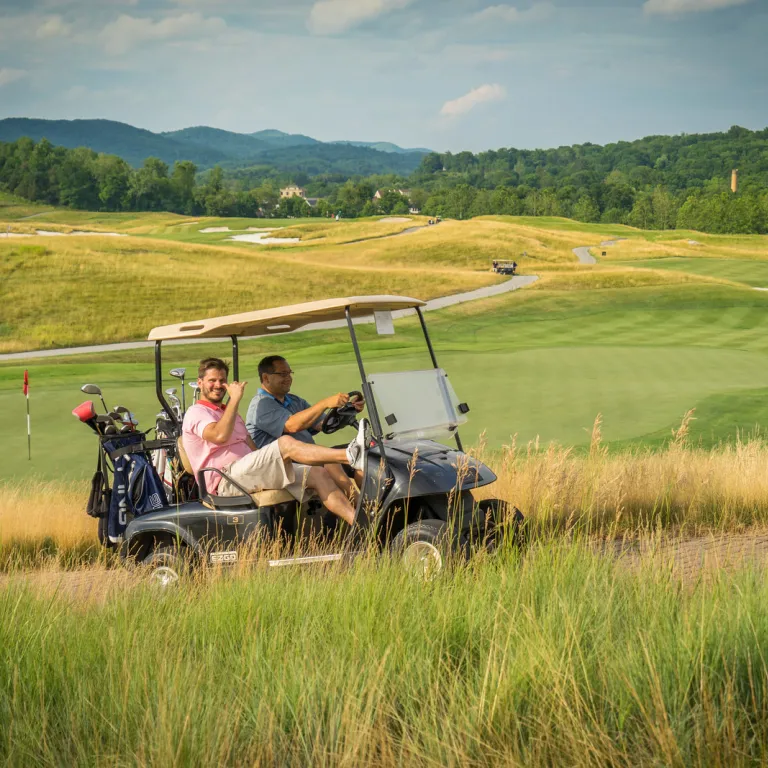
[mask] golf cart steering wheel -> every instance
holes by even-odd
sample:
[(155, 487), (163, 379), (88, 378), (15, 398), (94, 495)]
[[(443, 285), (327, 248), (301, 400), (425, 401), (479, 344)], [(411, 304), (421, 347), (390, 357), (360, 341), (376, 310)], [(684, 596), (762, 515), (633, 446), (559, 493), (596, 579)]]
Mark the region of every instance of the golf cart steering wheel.
[(357, 391), (348, 392), (350, 400), (346, 405), (336, 408), (330, 409), (323, 419), (320, 428), (323, 433), (327, 434), (331, 434), (345, 427), (354, 425), (357, 421), (358, 412), (354, 406), (355, 402), (363, 398), (361, 392)]

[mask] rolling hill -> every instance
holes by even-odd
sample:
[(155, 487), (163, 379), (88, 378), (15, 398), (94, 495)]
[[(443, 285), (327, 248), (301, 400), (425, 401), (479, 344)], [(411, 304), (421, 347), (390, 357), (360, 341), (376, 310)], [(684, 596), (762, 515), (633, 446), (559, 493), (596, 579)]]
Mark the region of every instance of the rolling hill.
[(86, 147), (98, 152), (117, 155), (136, 168), (148, 157), (157, 157), (170, 164), (178, 160), (192, 160), (201, 170), (218, 164), (230, 168), (270, 166), (286, 172), (367, 174), (376, 173), (409, 173), (417, 168), (426, 151), (406, 150), (389, 143), (321, 142), (306, 135), (286, 133), (272, 129), (245, 134), (204, 126), (190, 127), (175, 131), (156, 133), (111, 120), (51, 120), (20, 118), (0, 119), (0, 141), (12, 142), (26, 136), (36, 141), (45, 138), (53, 144), (69, 148)]
[(158, 157), (168, 163), (178, 160), (190, 160), (201, 166), (209, 166), (228, 160), (228, 155), (215, 147), (193, 144), (115, 121), (98, 119), (92, 120), (50, 120), (19, 118), (0, 119), (0, 141), (12, 142), (26, 136), (36, 141), (46, 138), (54, 145), (70, 148), (85, 146), (97, 152), (118, 155), (134, 166), (140, 166), (147, 157)]

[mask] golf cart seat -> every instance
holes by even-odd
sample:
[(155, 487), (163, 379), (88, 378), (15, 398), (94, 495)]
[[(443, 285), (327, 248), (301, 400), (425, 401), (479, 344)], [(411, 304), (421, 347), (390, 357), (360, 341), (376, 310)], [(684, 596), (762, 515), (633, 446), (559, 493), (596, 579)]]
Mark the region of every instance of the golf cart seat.
[[(249, 492), (250, 497), (259, 507), (270, 506), (295, 501), (294, 497), (285, 489), (264, 489), (262, 490)], [(187, 454), (184, 448), (181, 436), (177, 441), (178, 454), (180, 458), (185, 471), (194, 476), (194, 472), (191, 465)], [(308, 499), (317, 496), (312, 489), (307, 489), (305, 496)]]
[(180, 459), (183, 467), (186, 472), (194, 477), (194, 472), (185, 449), (183, 445), (183, 438), (180, 436), (177, 440), (177, 452)]

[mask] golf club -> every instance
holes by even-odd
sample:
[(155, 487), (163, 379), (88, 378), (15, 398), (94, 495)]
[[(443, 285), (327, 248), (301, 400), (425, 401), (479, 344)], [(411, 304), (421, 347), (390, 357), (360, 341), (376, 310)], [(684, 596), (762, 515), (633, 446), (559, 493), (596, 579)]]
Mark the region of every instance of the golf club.
[(93, 402), (89, 400), (85, 402), (73, 409), (72, 414), (82, 422), (88, 425), (92, 430), (98, 434), (102, 434), (96, 421), (96, 414)]
[(106, 413), (110, 412), (109, 411), (102, 395), (102, 390), (97, 385), (91, 384), (86, 384), (81, 387), (81, 391), (87, 394), (97, 395), (101, 400)]
[(194, 402), (198, 402), (200, 392), (200, 388), (197, 382), (190, 382), (189, 385), (193, 389), (194, 395)]
[(183, 388), (184, 386), (184, 381), (186, 370), (185, 368), (175, 368), (170, 371), (170, 375), (177, 378), (181, 380), (182, 407), (183, 412), (186, 412), (185, 392)]

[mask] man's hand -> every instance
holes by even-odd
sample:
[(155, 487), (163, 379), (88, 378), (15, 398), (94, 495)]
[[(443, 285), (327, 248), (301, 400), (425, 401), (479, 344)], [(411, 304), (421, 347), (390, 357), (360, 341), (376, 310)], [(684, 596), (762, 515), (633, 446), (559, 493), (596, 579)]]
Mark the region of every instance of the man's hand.
[(248, 382), (242, 382), (234, 381), (223, 385), (226, 389), (233, 407), (237, 406), (241, 400)]
[(324, 408), (339, 408), (345, 405), (349, 402), (349, 394), (340, 392), (325, 399), (322, 402)]
[(354, 407), (357, 412), (362, 412), (365, 407), (365, 400), (363, 396), (355, 396), (351, 403)]

